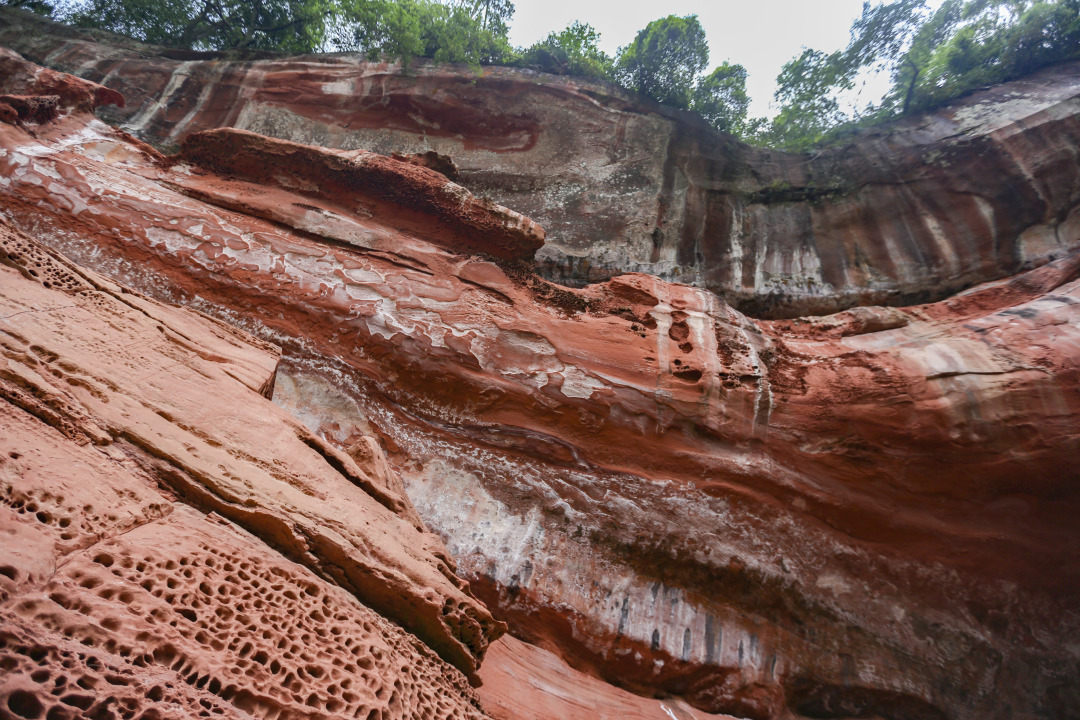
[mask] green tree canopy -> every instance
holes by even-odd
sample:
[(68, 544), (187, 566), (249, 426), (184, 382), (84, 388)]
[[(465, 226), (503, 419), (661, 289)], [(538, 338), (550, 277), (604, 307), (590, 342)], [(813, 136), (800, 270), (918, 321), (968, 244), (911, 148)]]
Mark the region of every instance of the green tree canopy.
[(421, 24), (415, 1), (410, 0), (351, 0), (343, 5), (341, 16), (336, 18), (329, 35), (330, 45), (338, 50), (366, 53), (373, 60), (385, 55), (396, 57), (409, 57), (423, 55), (426, 43), (422, 39)]
[(922, 41), (922, 27), (904, 59), (912, 68), (919, 64), (920, 75), (893, 89), (893, 104), (903, 112), (933, 107), (976, 88), (1024, 76), (1051, 64), (1080, 57), (1080, 0), (1059, 0), (1055, 2), (1024, 0), (974, 0), (964, 3), (951, 0), (952, 12), (944, 21), (937, 22), (937, 13), (925, 27), (933, 29), (931, 41)]
[(977, 88), (1023, 76), (1051, 64), (1080, 57), (1080, 0), (946, 0), (935, 10), (930, 10), (925, 0), (895, 0), (876, 5), (864, 3), (861, 17), (853, 24), (850, 44), (844, 51), (828, 55), (809, 49), (786, 65), (778, 78), (777, 98), (782, 109), (762, 137), (765, 142), (791, 148), (805, 147), (827, 136), (830, 131), (850, 118), (840, 110), (837, 94), (851, 89), (857, 75), (868, 70), (888, 71), (893, 87), (879, 105), (870, 107), (863, 118), (870, 121), (932, 108)]
[(705, 35), (696, 15), (681, 17), (671, 15), (652, 22), (640, 32), (629, 46), (619, 49), (615, 78), (626, 87), (662, 103), (685, 109), (690, 105), (696, 78), (707, 67), (709, 52)]
[(768, 144), (799, 150), (819, 140), (825, 133), (844, 119), (836, 94), (837, 89), (850, 89), (853, 85), (853, 75), (851, 67), (845, 63), (843, 54), (838, 52), (831, 55), (805, 48), (801, 55), (784, 65), (777, 79), (777, 89), (774, 96), (781, 106), (781, 110), (773, 119), (762, 139)]
[(601, 35), (590, 25), (575, 21), (559, 33), (552, 32), (543, 40), (526, 49), (522, 54), (523, 63), (554, 74), (577, 75), (610, 78), (613, 68), (613, 60), (597, 46)]
[(431, 0), (338, 0), (340, 12), (330, 36), (331, 45), (336, 49), (363, 52), (373, 58), (384, 55), (403, 58), (426, 57), (446, 62), (461, 62), (475, 65), (498, 62), (509, 54), (511, 48), (506, 38), (507, 24), (514, 10), (512, 3), (505, 0), (493, 0), (447, 4)]
[(694, 91), (691, 108), (717, 130), (735, 134), (742, 134), (746, 127), (750, 99), (746, 92), (747, 71), (743, 66), (725, 62), (699, 80)]
[[(476, 65), (501, 61), (512, 53), (505, 34), (515, 6), (508, 0), (281, 0), (59, 0), (58, 18), (77, 26), (105, 29), (151, 43), (188, 49), (211, 50), (246, 48), (295, 52), (309, 52), (329, 49), (362, 51), (373, 57), (384, 55), (406, 58), (417, 56)], [(43, 0), (3, 0), (8, 3), (39, 2)]]
[(230, 48), (276, 50), (288, 52), (312, 52), (322, 47), (326, 19), (331, 10), (330, 0), (153, 0), (90, 0), (75, 4), (60, 12), (61, 19), (76, 26), (105, 29), (150, 43), (190, 49), (226, 49)]
[(497, 36), (505, 37), (508, 32), (508, 25), (514, 14), (515, 8), (511, 0), (465, 0), (463, 6), (478, 22), (480, 28)]
[(46, 16), (51, 16), (55, 10), (54, 3), (46, 0), (1, 0), (0, 5), (8, 7), (22, 8)]

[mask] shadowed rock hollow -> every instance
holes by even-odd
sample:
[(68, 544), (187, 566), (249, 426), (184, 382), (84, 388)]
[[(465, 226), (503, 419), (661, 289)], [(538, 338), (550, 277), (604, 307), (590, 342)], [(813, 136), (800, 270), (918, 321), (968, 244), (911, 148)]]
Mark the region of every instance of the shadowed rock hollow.
[[(756, 151), (607, 86), (498, 68), (476, 76), (422, 63), (411, 73), (349, 57), (225, 60), (93, 39), (3, 11), (0, 92), (20, 99), (0, 126), (4, 466), (4, 540), (0, 709), (22, 717), (247, 715), (293, 717), (703, 717), (707, 712), (742, 718), (1060, 718), (1080, 714), (1078, 472), (1080, 445), (1080, 189), (1076, 67), (1063, 66), (809, 157)], [(448, 154), (460, 171), (456, 182), (406, 155)]]

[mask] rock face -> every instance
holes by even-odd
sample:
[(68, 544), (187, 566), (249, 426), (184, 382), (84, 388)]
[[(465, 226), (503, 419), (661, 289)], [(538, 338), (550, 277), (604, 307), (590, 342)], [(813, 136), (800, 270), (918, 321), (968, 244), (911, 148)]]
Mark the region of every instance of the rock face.
[(407, 68), (345, 56), (239, 60), (198, 54), (161, 56), (152, 48), (98, 44), (86, 36), (57, 32), (10, 10), (0, 16), (0, 41), (31, 59), (119, 89), (131, 102), (104, 116), (155, 145), (171, 149), (194, 131), (230, 126), (305, 144), (385, 153), (441, 152), (457, 162), (462, 185), (536, 220), (550, 235), (536, 257), (545, 277), (577, 285), (626, 272), (642, 272), (711, 289), (740, 310), (756, 317), (791, 317), (869, 304), (899, 305), (933, 301), (985, 281), (1003, 278), (1072, 251), (1080, 224), (1080, 119), (1075, 107), (1080, 89), (1080, 65), (1067, 65), (1009, 85), (976, 94), (943, 111), (856, 136), (842, 146), (808, 156), (754, 150), (715, 133), (691, 117), (641, 100), (606, 84), (501, 68), (481, 72), (417, 62)]
[[(565, 717), (567, 686), (610, 714), (699, 717), (702, 710), (745, 718), (1053, 718), (1080, 714), (1077, 604), (1080, 599), (1080, 470), (1080, 255), (1076, 228), (1064, 221), (1042, 266), (927, 304), (902, 308), (863, 306), (825, 317), (755, 321), (707, 290), (630, 273), (578, 290), (551, 285), (522, 264), (543, 234), (522, 217), (461, 193), (446, 177), (413, 164), (221, 130), (187, 136), (179, 155), (167, 157), (132, 136), (65, 107), (49, 123), (0, 125), (0, 214), (26, 234), (146, 295), (187, 305), (282, 347), (276, 371), (230, 370), (227, 377), (260, 390), (273, 374), (275, 411), (251, 404), (224, 418), (225, 390), (200, 384), (186, 401), (169, 395), (184, 378), (145, 379), (166, 361), (117, 358), (112, 340), (94, 355), (109, 368), (82, 373), (68, 392), (83, 399), (83, 376), (111, 378), (106, 402), (86, 399), (70, 413), (89, 441), (120, 448), (182, 504), (170, 515), (219, 532), (189, 507), (209, 511), (292, 572), (329, 581), (351, 606), (387, 616), (420, 638), (413, 647), (447, 673), (462, 712), (479, 712), (456, 672), (490, 681), (483, 704), (502, 717)], [(204, 84), (204, 104), (184, 105), (184, 77), (171, 74), (173, 93), (136, 130), (157, 143), (152, 118), (171, 115), (177, 139), (200, 123), (246, 126), (219, 114), (252, 106), (215, 100), (220, 84)], [(265, 92), (273, 68), (357, 69), (353, 60), (216, 63), (240, 94)], [(138, 79), (132, 68), (169, 66), (114, 47), (83, 64)], [(1069, 176), (1075, 145), (1057, 146), (1053, 130), (1073, 122), (1058, 104), (1041, 162)], [(36, 37), (58, 65), (102, 48), (82, 41)], [(505, 127), (488, 135), (456, 133), (501, 159), (514, 147)], [(486, 646), (502, 631), (495, 614), (536, 649), (505, 644), (477, 671)], [(432, 705), (424, 661), (408, 656), (416, 708)], [(432, 82), (450, 71), (420, 68), (416, 79), (386, 68), (386, 84)], [(181, 669), (175, 693), (206, 691), (205, 672)], [(199, 362), (221, 374), (238, 351), (196, 351)], [(31, 639), (44, 622), (27, 609), (10, 623)], [(126, 580), (162, 581), (146, 554)], [(440, 97), (470, 108), (460, 75)], [(637, 704), (595, 678), (662, 699)], [(965, 280), (1011, 272), (1030, 259), (1014, 261)], [(220, 667), (247, 667), (230, 655), (210, 655)], [(245, 711), (234, 689), (223, 695), (214, 700)], [(1076, 183), (1053, 186), (1057, 196), (1076, 198)], [(826, 294), (836, 304), (852, 298), (838, 285)], [(440, 204), (449, 194), (461, 199), (461, 215)], [(307, 706), (309, 673), (294, 671)], [(318, 694), (311, 712), (338, 713)], [(265, 80), (239, 82), (241, 64)], [(36, 336), (20, 335), (45, 348), (49, 324)], [(3, 313), (5, 323), (30, 309), (24, 304)], [(453, 561), (417, 519), (441, 535)], [(452, 571), (454, 559), (482, 605)], [(555, 143), (548, 124), (533, 141)], [(334, 107), (311, 93), (309, 108)], [(203, 346), (184, 330), (184, 348)], [(455, 155), (465, 179), (471, 161)], [(364, 186), (378, 172), (379, 190)]]
[(325, 214), (359, 214), (394, 216), (396, 224), (446, 249), (466, 253), (485, 253), (502, 260), (529, 260), (544, 243), (544, 230), (520, 214), (478, 198), (436, 171), (365, 151), (337, 152), (268, 138), (243, 131), (223, 129), (192, 134), (185, 139), (179, 159), (223, 175), (281, 187), (326, 206)]
[(678, 698), (644, 699), (574, 670), (554, 654), (522, 642), (508, 635), (493, 644), (481, 672), (484, 682), (478, 693), (492, 717), (519, 720), (542, 720), (585, 717), (601, 720), (652, 720), (656, 718), (672, 718), (680, 720), (720, 717), (702, 712)]
[[(4, 358), (0, 370), (0, 532), (5, 550), (0, 565), (0, 708), (22, 718), (256, 716), (322, 717), (483, 717), (465, 676), (439, 658), (433, 648), (471, 676), (498, 626), (458, 579), (440, 541), (419, 528), (406, 498), (374, 484), (366, 472), (265, 399), (273, 387), (278, 351), (210, 318), (148, 300), (68, 261), (4, 224), (0, 228), (0, 339)], [(383, 618), (379, 612), (418, 633), (415, 637)]]

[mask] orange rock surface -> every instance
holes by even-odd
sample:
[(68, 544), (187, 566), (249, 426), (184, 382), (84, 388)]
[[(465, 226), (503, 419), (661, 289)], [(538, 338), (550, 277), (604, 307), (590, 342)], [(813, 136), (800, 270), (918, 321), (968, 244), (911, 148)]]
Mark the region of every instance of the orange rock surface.
[(484, 683), (478, 693), (488, 712), (500, 720), (543, 720), (586, 717), (596, 720), (651, 720), (662, 719), (685, 720), (733, 720), (730, 716), (705, 713), (688, 705), (681, 699), (645, 699), (574, 670), (553, 653), (522, 642), (509, 635), (493, 643), (481, 673)]
[[(68, 106), (44, 125), (0, 125), (0, 213), (28, 236), (138, 291), (114, 294), (173, 317), (195, 317), (140, 298), (139, 292), (217, 317), (197, 320), (240, 348), (227, 351), (177, 332), (198, 359), (199, 373), (142, 378), (166, 361), (115, 352), (116, 339), (70, 347), (55, 319), (33, 324), (12, 372), (42, 376), (31, 359), (36, 344), (87, 369), (63, 390), (78, 404), (44, 403), (36, 418), (68, 418), (88, 447), (119, 448), (179, 506), (166, 519), (218, 517), (242, 537), (416, 635), (416, 657), (400, 660), (414, 704), (377, 708), (389, 714), (419, 713), (445, 694), (463, 712), (479, 712), (462, 679), (489, 680), (480, 700), (493, 716), (559, 717), (584, 704), (597, 713), (684, 718), (711, 711), (745, 719), (879, 717), (895, 720), (1066, 717), (1080, 710), (1077, 603), (1080, 599), (1080, 485), (1080, 258), (1074, 226), (1062, 221), (1056, 259), (930, 304), (902, 307), (859, 306), (827, 317), (767, 320), (749, 318), (707, 290), (630, 273), (578, 290), (555, 286), (532, 274), (527, 248), (505, 234), (507, 217), (534, 242), (543, 234), (501, 207), (464, 198), (465, 221), (437, 203), (451, 181), (414, 165), (222, 130), (193, 137), (171, 157)], [(181, 666), (178, 692), (205, 691), (242, 712), (238, 692)], [(203, 377), (213, 370), (256, 392), (273, 390), (274, 403), (239, 403)], [(334, 714), (316, 679), (297, 670), (293, 702)], [(16, 320), (51, 304), (27, 301), (20, 290), (0, 317)], [(508, 640), (480, 667), (485, 649), (503, 630), (496, 616), (535, 649)], [(373, 192), (362, 185), (372, 165), (394, 190)], [(16, 621), (31, 638), (44, 621), (27, 609)], [(1073, 149), (1055, 145), (1042, 160), (1067, 165)], [(205, 667), (246, 667), (226, 649)], [(20, 276), (36, 292), (63, 292), (42, 286), (22, 261)], [(281, 346), (281, 360), (232, 327)], [(26, 575), (49, 554), (28, 549)], [(429, 669), (450, 684), (432, 691)], [(15, 402), (35, 408), (40, 391)], [(304, 160), (275, 171), (283, 156)]]
[[(196, 312), (160, 305), (71, 263), (4, 224), (0, 228), (0, 398), (0, 534), (4, 550), (0, 565), (0, 707), (19, 717), (250, 717), (483, 717), (465, 676), (438, 657), (436, 650), (471, 676), (499, 627), (456, 576), (440, 540), (419, 528), (407, 500), (314, 436), (263, 396), (272, 390), (277, 350)], [(369, 455), (373, 472), (386, 471)]]

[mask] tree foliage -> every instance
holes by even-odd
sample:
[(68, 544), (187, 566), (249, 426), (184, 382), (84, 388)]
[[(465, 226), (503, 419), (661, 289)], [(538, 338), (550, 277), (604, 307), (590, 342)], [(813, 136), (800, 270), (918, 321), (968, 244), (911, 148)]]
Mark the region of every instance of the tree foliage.
[[(258, 49), (297, 53), (324, 50), (362, 51), (372, 57), (387, 55), (406, 59), (416, 56), (477, 65), (502, 61), (512, 53), (505, 35), (515, 7), (510, 0), (300, 0), (82, 0), (58, 0), (63, 7), (55, 14), (62, 20), (81, 27), (105, 29), (154, 44), (197, 50)], [(5, 0), (11, 2), (39, 2), (43, 0)]]
[(258, 49), (291, 52), (310, 52), (320, 48), (324, 39), (325, 20), (331, 9), (330, 0), (153, 0), (90, 0), (67, 7), (61, 14), (62, 19), (76, 26), (109, 30), (150, 43), (190, 49)]
[(476, 65), (500, 62), (510, 53), (510, 47), (506, 38), (507, 26), (515, 7), (507, 0), (472, 0), (450, 4), (429, 0), (338, 0), (340, 9), (330, 34), (330, 43), (335, 49), (363, 52), (373, 59), (384, 55), (407, 60), (411, 57), (426, 57), (445, 62), (458, 62)]
[(54, 3), (46, 0), (1, 0), (0, 4), (7, 7), (22, 8), (47, 17), (52, 15), (56, 9)]
[(752, 126), (746, 122), (750, 99), (746, 93), (747, 72), (743, 66), (725, 61), (708, 74), (702, 75), (708, 64), (709, 50), (704, 31), (695, 15), (681, 17), (670, 15), (652, 22), (636, 36), (631, 44), (620, 49), (612, 71), (612, 78), (624, 87), (633, 90), (664, 104), (683, 109), (692, 109), (717, 130), (737, 134), (744, 134)]
[(887, 71), (893, 85), (884, 99), (864, 112), (861, 120), (870, 122), (935, 107), (977, 88), (1017, 78), (1054, 63), (1080, 58), (1080, 0), (946, 0), (934, 11), (922, 0), (894, 0), (876, 5), (864, 3), (861, 17), (853, 24), (850, 45), (843, 51), (828, 56), (810, 49), (784, 66), (775, 96), (782, 109), (759, 139), (771, 144), (798, 149), (817, 142), (851, 117), (842, 112), (836, 96), (852, 88), (856, 76), (869, 70)]
[(555, 74), (587, 76), (610, 79), (613, 71), (613, 60), (597, 46), (601, 35), (590, 25), (574, 21), (565, 29), (558, 33), (552, 32), (543, 40), (526, 49), (522, 54), (521, 63)]
[(782, 106), (761, 138), (766, 144), (796, 149), (802, 149), (817, 141), (844, 118), (835, 94), (836, 89), (850, 89), (853, 85), (852, 68), (844, 62), (843, 53), (827, 54), (806, 48), (801, 55), (784, 65), (777, 79), (776, 98)]
[(725, 62), (699, 80), (694, 90), (691, 108), (716, 129), (725, 132), (741, 135), (747, 130), (747, 116), (750, 100), (746, 92), (747, 71), (743, 66)]
[(652, 22), (640, 32), (629, 46), (620, 49), (615, 74), (616, 79), (624, 86), (664, 104), (684, 109), (689, 107), (696, 79), (708, 64), (709, 51), (704, 31), (695, 15), (680, 17), (671, 15)]
[(922, 63), (920, 76), (903, 87), (894, 88), (893, 103), (903, 112), (933, 107), (976, 88), (1024, 76), (1050, 64), (1080, 57), (1080, 0), (1061, 0), (1057, 2), (1033, 2), (1029, 0), (975, 0), (962, 4), (954, 0), (955, 12), (941, 22), (933, 43), (920, 43), (918, 34), (912, 48), (920, 53), (915, 58)]

